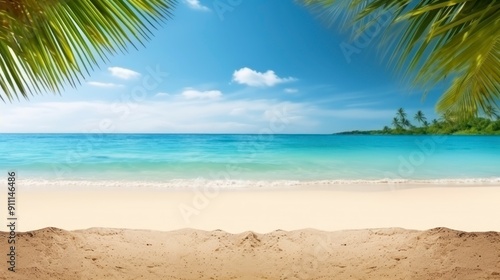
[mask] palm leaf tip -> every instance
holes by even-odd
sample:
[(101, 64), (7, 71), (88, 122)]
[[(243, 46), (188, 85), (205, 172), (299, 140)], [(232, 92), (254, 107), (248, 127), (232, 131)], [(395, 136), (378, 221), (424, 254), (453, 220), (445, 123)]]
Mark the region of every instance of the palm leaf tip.
[(74, 87), (100, 62), (105, 61), (109, 55), (119, 50), (124, 51), (135, 42), (142, 43), (151, 37), (154, 29), (171, 16), (171, 12), (176, 4), (177, 0), (81, 0), (77, 1), (57, 0), (0, 0), (0, 75), (0, 96), (3, 100), (29, 96), (46, 91), (59, 92), (65, 82)]
[[(464, 115), (475, 115), (486, 106), (496, 103), (500, 97), (500, 1), (458, 0), (429, 0), (421, 1), (399, 0), (355, 0), (351, 1), (333, 0), (302, 0), (305, 4), (315, 7), (322, 6), (331, 17), (342, 17), (346, 13), (352, 15), (348, 17), (359, 26), (358, 33), (366, 29), (369, 23), (366, 19), (382, 9), (390, 11), (389, 25), (382, 34), (379, 41), (390, 55), (388, 61), (404, 74), (404, 77), (412, 82), (414, 86), (423, 87), (426, 93), (438, 84), (452, 80), (436, 107), (439, 112), (455, 111)], [(387, 42), (392, 42), (394, 38), (398, 39), (396, 44), (389, 46)]]

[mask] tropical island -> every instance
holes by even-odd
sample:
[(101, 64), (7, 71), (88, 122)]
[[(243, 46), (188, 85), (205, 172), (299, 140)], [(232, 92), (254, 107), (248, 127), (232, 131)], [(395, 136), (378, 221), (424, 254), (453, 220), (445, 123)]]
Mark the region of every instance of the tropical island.
[[(287, 134), (305, 132), (324, 133), (335, 115), (323, 113), (349, 102), (369, 104), (365, 96), (377, 101), (401, 85), (377, 65), (367, 48), (378, 44), (380, 57), (416, 90), (430, 94), (439, 93), (436, 120), (419, 112), (399, 109), (391, 125), (392, 111), (386, 117), (386, 127), (379, 131), (351, 132), (346, 134), (499, 134), (500, 122), (496, 110), (500, 104), (500, 0), (352, 0), (237, 1), (233, 0), (0, 0), (0, 151), (2, 193), (4, 225), (0, 231), (2, 253), (0, 279), (66, 280), (71, 279), (193, 279), (500, 279), (500, 168), (500, 137), (390, 137), (337, 137)], [(320, 27), (311, 16), (324, 15), (326, 23), (339, 32)], [(45, 99), (34, 95), (60, 93), (61, 97)], [(175, 21), (162, 31), (161, 25), (171, 18)], [(300, 10), (302, 2), (310, 11)], [(148, 49), (139, 49), (149, 40)], [(407, 99), (405, 104), (419, 104)], [(339, 34), (344, 29), (352, 34)]]
[(439, 119), (433, 119), (430, 123), (420, 109), (413, 117), (415, 123), (411, 123), (408, 115), (403, 108), (399, 108), (390, 126), (385, 126), (380, 130), (368, 130), (364, 131), (358, 130), (334, 133), (336, 135), (425, 135), (429, 134), (448, 135), (500, 135), (500, 116), (495, 108), (491, 106), (487, 106), (484, 111), (484, 115), (465, 118), (449, 113), (442, 114)]

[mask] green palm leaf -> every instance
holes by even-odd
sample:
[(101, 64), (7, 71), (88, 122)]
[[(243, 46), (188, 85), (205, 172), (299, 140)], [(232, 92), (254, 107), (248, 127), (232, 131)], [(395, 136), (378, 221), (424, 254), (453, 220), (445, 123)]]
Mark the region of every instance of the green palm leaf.
[(162, 21), (170, 17), (170, 12), (177, 0), (9, 0), (0, 0), (0, 98), (11, 100), (21, 96), (27, 98), (31, 95), (49, 91), (59, 93), (63, 88), (63, 84), (67, 83), (71, 86), (75, 86), (101, 62), (106, 61), (108, 56), (118, 51), (125, 52), (129, 44), (135, 47), (134, 43), (150, 39), (153, 29), (160, 25)]
[(397, 38), (397, 44), (391, 47), (389, 62), (411, 80), (413, 85), (422, 87), (427, 91), (443, 82), (449, 82), (450, 86), (442, 96), (436, 107), (439, 112), (454, 112), (463, 117), (469, 117), (490, 106), (498, 107), (497, 102), (500, 96), (500, 1), (496, 0), (487, 1), (479, 0), (423, 0), (419, 1), (403, 0), (355, 0), (351, 1), (333, 0), (302, 0), (305, 4), (322, 9), (329, 18), (346, 18), (359, 24), (355, 37), (377, 22), (366, 20), (383, 14), (389, 18), (389, 24), (380, 38), (380, 43), (386, 46)]

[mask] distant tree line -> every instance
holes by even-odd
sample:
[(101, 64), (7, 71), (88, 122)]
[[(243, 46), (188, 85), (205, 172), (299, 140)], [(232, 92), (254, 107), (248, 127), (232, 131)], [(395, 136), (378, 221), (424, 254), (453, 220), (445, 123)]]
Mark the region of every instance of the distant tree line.
[(473, 117), (465, 119), (451, 113), (445, 113), (438, 119), (433, 119), (430, 123), (427, 119), (424, 113), (420, 110), (413, 116), (414, 123), (411, 122), (407, 114), (403, 108), (399, 108), (390, 126), (386, 126), (381, 130), (359, 131), (360, 130), (337, 133), (338, 134), (354, 134), (377, 135), (414, 135), (437, 134), (475, 135), (500, 135), (500, 115), (495, 107), (487, 106), (482, 116)]

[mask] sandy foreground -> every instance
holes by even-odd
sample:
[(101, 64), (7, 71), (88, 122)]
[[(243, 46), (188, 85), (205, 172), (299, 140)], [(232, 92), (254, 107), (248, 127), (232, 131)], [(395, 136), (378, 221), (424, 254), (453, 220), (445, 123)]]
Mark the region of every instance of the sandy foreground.
[(421, 232), (399, 229), (381, 229), (327, 232), (313, 230), (285, 231), (275, 231), (265, 234), (247, 232), (232, 234), (221, 231), (182, 230), (167, 232), (97, 228), (70, 232), (51, 228), (19, 234), (18, 265), (16, 274), (1, 269), (0, 279), (178, 279), (475, 279), (500, 279), (500, 234), (495, 232), (483, 233), (467, 233), (441, 228)]
[[(500, 186), (409, 186), (373, 191), (362, 189), (312, 187), (299, 189), (210, 192), (206, 190), (188, 191), (172, 191), (139, 189), (115, 190), (82, 189), (62, 190), (47, 188), (18, 190), (16, 202), (18, 238), (16, 250), (17, 257), (16, 274), (7, 271), (7, 255), (1, 262), (0, 279), (500, 279)], [(0, 236), (2, 252), (8, 251), (7, 233), (1, 232)], [(6, 194), (1, 194), (0, 199), (6, 202)]]

